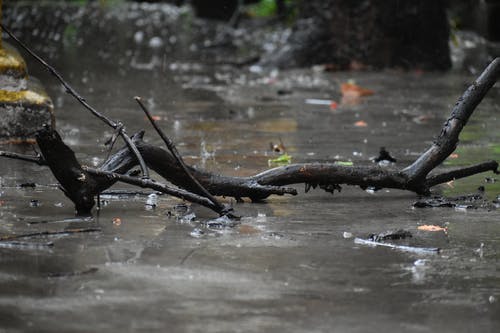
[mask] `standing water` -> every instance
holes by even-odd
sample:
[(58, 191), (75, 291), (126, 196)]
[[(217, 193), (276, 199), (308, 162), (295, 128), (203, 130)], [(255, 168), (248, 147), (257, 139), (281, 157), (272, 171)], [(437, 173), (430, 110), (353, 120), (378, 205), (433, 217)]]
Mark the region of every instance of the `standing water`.
[[(490, 173), (478, 175), (434, 189), (435, 194), (457, 195), (474, 192), (484, 185), (489, 205), (472, 210), (465, 207), (413, 209), (416, 194), (395, 190), (367, 191), (347, 186), (333, 196), (318, 189), (292, 197), (271, 197), (263, 203), (233, 203), (236, 213), (243, 218), (238, 222), (216, 218), (212, 212), (167, 196), (146, 191), (130, 197), (122, 192), (138, 190), (119, 183), (112, 188), (115, 192), (101, 196), (101, 209), (91, 219), (74, 219), (72, 203), (63, 195), (47, 168), (12, 160), (2, 160), (0, 175), (0, 235), (7, 235), (95, 228), (95, 232), (46, 236), (23, 240), (23, 245), (0, 242), (0, 328), (13, 332), (96, 331), (247, 332), (364, 332), (374, 330), (403, 332), (495, 332), (500, 328), (500, 216), (492, 202), (500, 193), (498, 177)], [(188, 9), (167, 6), (130, 4), (111, 8), (58, 5), (54, 7), (18, 6), (5, 8), (5, 21), (22, 39), (51, 62), (88, 102), (110, 117), (125, 124), (129, 134), (145, 128), (147, 142), (163, 145), (132, 98), (140, 95), (163, 129), (170, 135), (189, 164), (218, 173), (239, 176), (251, 175), (269, 168), (268, 162), (280, 156), (270, 148), (270, 142), (283, 148), (295, 163), (334, 160), (366, 166), (383, 146), (397, 159), (396, 167), (406, 166), (431, 144), (455, 102), (474, 77), (462, 72), (434, 73), (386, 71), (329, 73), (314, 69), (278, 71), (239, 69), (233, 66), (253, 56), (255, 40), (277, 44), (287, 32), (239, 31), (242, 44), (233, 49), (215, 49), (210, 41), (223, 27), (195, 19)], [(106, 141), (113, 133), (76, 103), (45, 70), (25, 56), (32, 74), (40, 78), (54, 101), (58, 130), (83, 164), (97, 166), (107, 157)], [(492, 88), (462, 133), (460, 147), (446, 165), (462, 166), (500, 157), (499, 134), (500, 88)], [(396, 244), (440, 248), (440, 253), (416, 253), (354, 243), (354, 239), (402, 228), (414, 236)], [(351, 80), (375, 93), (353, 101), (341, 99), (340, 84)], [(32, 154), (33, 147), (10, 144), (0, 149)], [(446, 227), (446, 231), (429, 232), (417, 229), (424, 224)], [(306, 103), (306, 99), (324, 101), (329, 103)]]

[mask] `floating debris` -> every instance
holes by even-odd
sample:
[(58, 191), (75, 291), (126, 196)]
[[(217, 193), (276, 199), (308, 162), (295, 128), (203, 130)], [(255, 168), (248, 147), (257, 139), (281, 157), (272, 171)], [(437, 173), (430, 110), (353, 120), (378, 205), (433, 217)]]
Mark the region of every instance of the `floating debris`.
[(424, 254), (434, 253), (438, 253), (440, 252), (440, 248), (431, 248), (417, 247), (398, 245), (389, 243), (381, 242), (370, 240), (358, 238), (355, 238), (354, 241), (355, 244), (373, 246), (379, 246), (386, 247), (406, 252), (410, 252)]
[(424, 198), (414, 203), (412, 207), (419, 208), (425, 208), (432, 207), (430, 208), (447, 207), (454, 208), (458, 211), (466, 211), (472, 209), (484, 208), (489, 209), (496, 209), (495, 202), (496, 201), (490, 202), (484, 197), (484, 187), (481, 185), (476, 193), (454, 197), (447, 198), (440, 196), (433, 196), (428, 198)]
[(292, 160), (292, 157), (286, 153), (285, 153), (274, 159), (269, 159), (268, 162), (269, 165), (283, 165), (290, 164)]
[(343, 232), (343, 238), (348, 239), (353, 237), (353, 234), (350, 232)]
[(146, 201), (145, 206), (147, 210), (151, 210), (156, 208), (158, 200), (158, 195), (154, 193), (150, 194), (149, 194)]
[(363, 96), (369, 96), (374, 94), (374, 91), (369, 89), (364, 88), (357, 85), (356, 85), (354, 81), (349, 81), (349, 82), (341, 84), (341, 92), (344, 98), (345, 97), (351, 97), (355, 98)]
[(306, 104), (313, 105), (323, 105), (328, 106), (333, 110), (337, 109), (338, 105), (338, 103), (337, 102), (333, 100), (323, 99), (306, 99), (305, 102)]
[(51, 220), (31, 221), (27, 222), (28, 225), (47, 224), (66, 223), (71, 223), (86, 222), (84, 223), (93, 222), (95, 218), (88, 216), (90, 217), (82, 217), (70, 218), (58, 220)]
[(356, 127), (368, 127), (368, 123), (362, 120), (355, 122), (354, 125)]
[(0, 248), (16, 248), (33, 249), (37, 249), (35, 250), (49, 248), (54, 246), (54, 242), (47, 242), (41, 243), (29, 242), (9, 241), (1, 241), (0, 244)]
[(444, 231), (446, 234), (448, 229), (446, 227), (442, 227), (435, 225), (420, 225), (422, 226), (418, 226), (417, 229), (423, 231), (429, 231), (431, 232)]
[(193, 229), (190, 233), (190, 237), (191, 236), (195, 238), (200, 238), (204, 236), (205, 234), (205, 232), (199, 228), (197, 228)]
[(334, 164), (341, 166), (352, 166), (355, 164), (351, 161), (335, 161)]
[(59, 272), (55, 272), (47, 274), (47, 277), (52, 278), (60, 278), (78, 276), (92, 274), (97, 272), (99, 268), (93, 267), (90, 268), (82, 271)]
[(40, 200), (33, 199), (31, 200), (30, 201), (29, 206), (32, 207), (39, 207), (41, 205), (39, 201)]
[(193, 212), (192, 212), (180, 217), (177, 221), (183, 223), (188, 223), (194, 221), (196, 218), (196, 214)]
[(397, 230), (391, 230), (379, 233), (380, 234), (370, 234), (368, 237), (369, 240), (377, 242), (388, 240), (398, 240), (402, 239), (411, 238), (412, 236), (411, 232), (401, 229)]
[(239, 224), (227, 216), (225, 215), (214, 219), (205, 221), (201, 223), (203, 225), (210, 229), (215, 229), (232, 228)]

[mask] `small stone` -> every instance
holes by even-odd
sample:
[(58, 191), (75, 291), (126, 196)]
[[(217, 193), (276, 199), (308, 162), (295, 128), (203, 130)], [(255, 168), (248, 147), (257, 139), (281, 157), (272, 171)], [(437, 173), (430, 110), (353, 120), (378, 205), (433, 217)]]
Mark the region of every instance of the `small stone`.
[(350, 232), (343, 232), (343, 238), (348, 239), (353, 237), (353, 234)]
[(39, 200), (34, 199), (30, 200), (30, 207), (38, 207), (40, 206), (40, 202), (38, 201)]

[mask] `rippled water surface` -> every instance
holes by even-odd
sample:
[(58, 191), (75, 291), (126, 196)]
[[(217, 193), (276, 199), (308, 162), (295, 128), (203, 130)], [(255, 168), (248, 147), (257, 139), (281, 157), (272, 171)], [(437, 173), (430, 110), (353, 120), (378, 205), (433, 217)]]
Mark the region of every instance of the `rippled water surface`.
[[(100, 232), (45, 236), (23, 240), (32, 246), (10, 246), (0, 242), (0, 331), (66, 332), (71, 331), (271, 332), (366, 332), (376, 330), (391, 332), (497, 332), (500, 326), (500, 217), (498, 210), (441, 208), (416, 209), (411, 206), (418, 199), (414, 193), (392, 190), (370, 193), (349, 186), (333, 196), (317, 189), (305, 194), (301, 185), (297, 197), (272, 197), (263, 203), (233, 203), (242, 220), (232, 228), (211, 220), (217, 217), (207, 210), (193, 205), (186, 213), (178, 199), (159, 195), (155, 209), (147, 204), (148, 196), (104, 195), (102, 209), (90, 220), (74, 220), (72, 203), (54, 186), (55, 180), (47, 169), (19, 161), (1, 160), (0, 179), (0, 235), (6, 235), (85, 228), (100, 228)], [(198, 167), (230, 175), (251, 175), (268, 168), (268, 160), (278, 156), (270, 150), (270, 143), (282, 142), (294, 162), (337, 160), (367, 165), (384, 145), (402, 167), (412, 162), (433, 140), (456, 100), (475, 76), (463, 72), (435, 73), (389, 71), (357, 73), (329, 73), (314, 69), (279, 71), (233, 66), (255, 55), (255, 37), (266, 38), (259, 46), (270, 48), (287, 34), (286, 30), (270, 34), (260, 27), (254, 31), (239, 31), (241, 42), (234, 48), (213, 48), (213, 35), (223, 28), (194, 19), (189, 11), (168, 6), (132, 5), (125, 7), (6, 8), (5, 21), (32, 47), (50, 60), (88, 101), (111, 118), (124, 122), (129, 133), (145, 128), (148, 142), (162, 144), (132, 98), (141, 95), (161, 126), (171, 135), (187, 162)], [(54, 102), (58, 129), (84, 165), (97, 165), (106, 157), (105, 141), (114, 133), (80, 107), (43, 68), (26, 56), (30, 72), (43, 81)], [(460, 148), (445, 166), (464, 165), (499, 158), (500, 92), (498, 85), (491, 90), (462, 134)], [(414, 237), (399, 244), (443, 249), (439, 254), (422, 254), (354, 244), (354, 238), (396, 229), (410, 230)], [(500, 178), (492, 174), (481, 174), (433, 190), (450, 195), (472, 193), (482, 185), (490, 202), (500, 194), (499, 182), (485, 182), (485, 177)], [(340, 84), (349, 80), (375, 91), (374, 95), (350, 102), (341, 99)], [(418, 231), (417, 226), (425, 224), (448, 226), (448, 233)], [(32, 146), (4, 145), (0, 149), (31, 153)], [(306, 99), (334, 100), (339, 106), (306, 104)], [(116, 184), (114, 190), (134, 190), (128, 186)], [(36, 183), (37, 187), (18, 187), (23, 183)]]

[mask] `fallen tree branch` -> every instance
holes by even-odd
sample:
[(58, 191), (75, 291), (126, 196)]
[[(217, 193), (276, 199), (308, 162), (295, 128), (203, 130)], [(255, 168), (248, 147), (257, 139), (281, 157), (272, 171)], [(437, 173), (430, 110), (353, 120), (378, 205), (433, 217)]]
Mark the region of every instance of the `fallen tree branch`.
[[(206, 188), (214, 195), (231, 196), (238, 198), (248, 197), (254, 200), (261, 200), (272, 194), (295, 194), (294, 190), (281, 187), (287, 185), (304, 183), (325, 188), (331, 192), (341, 184), (356, 185), (362, 188), (372, 187), (377, 189), (384, 188), (391, 188), (408, 190), (421, 194), (428, 194), (430, 187), (456, 179), (487, 171), (497, 171), (498, 165), (496, 161), (485, 162), (475, 166), (460, 169), (427, 178), (428, 174), (453, 152), (458, 143), (458, 136), (475, 108), (500, 76), (500, 57), (493, 61), (459, 99), (452, 111), (450, 117), (445, 123), (438, 138), (433, 145), (416, 160), (413, 164), (402, 170), (386, 169), (378, 166), (362, 167), (341, 166), (334, 163), (322, 163), (294, 164), (271, 169), (251, 177), (232, 177), (213, 174), (205, 171), (189, 167), (189, 172)], [(175, 163), (175, 158), (169, 153), (162, 149), (143, 142), (141, 136), (136, 144), (149, 167), (174, 184), (193, 192), (198, 193), (198, 189), (193, 187), (183, 173)], [(130, 168), (136, 163), (124, 147), (116, 154), (114, 162), (126, 164)]]
[[(174, 195), (210, 208), (222, 214), (226, 211), (204, 196), (203, 187), (213, 195), (239, 197), (248, 197), (254, 201), (262, 200), (273, 194), (297, 194), (295, 189), (282, 186), (302, 183), (313, 186), (318, 185), (328, 191), (340, 190), (340, 184), (355, 185), (364, 188), (372, 187), (376, 189), (389, 188), (408, 190), (421, 194), (428, 194), (430, 187), (456, 179), (487, 171), (498, 172), (498, 162), (490, 161), (467, 167), (428, 176), (430, 172), (449, 156), (457, 146), (459, 134), (477, 105), (498, 79), (500, 72), (500, 61), (497, 57), (485, 70), (458, 101), (435, 143), (411, 165), (403, 170), (387, 169), (378, 166), (343, 166), (332, 163), (319, 163), (293, 164), (268, 170), (251, 177), (233, 177), (215, 174), (184, 165), (188, 172), (179, 163), (172, 153), (143, 141), (144, 132), (137, 133), (130, 139), (140, 154), (131, 153), (130, 146), (124, 147), (108, 158), (99, 170), (80, 166), (70, 148), (65, 146), (58, 134), (47, 129), (42, 130), (36, 138), (44, 157), (23, 155), (5, 152), (0, 152), (0, 157), (14, 158), (49, 166), (61, 185), (65, 193), (75, 204), (79, 212), (89, 212), (93, 205), (93, 197), (116, 182), (120, 181)], [(137, 156), (141, 156), (147, 166), (172, 183), (185, 190), (176, 190), (148, 179), (139, 179), (125, 174), (139, 163)], [(199, 181), (201, 188), (192, 181), (192, 177)]]

